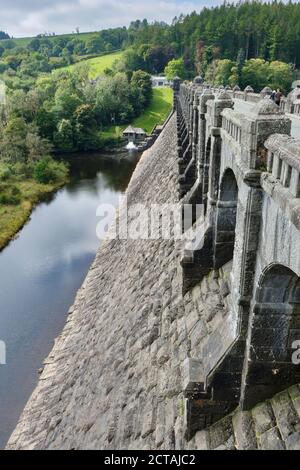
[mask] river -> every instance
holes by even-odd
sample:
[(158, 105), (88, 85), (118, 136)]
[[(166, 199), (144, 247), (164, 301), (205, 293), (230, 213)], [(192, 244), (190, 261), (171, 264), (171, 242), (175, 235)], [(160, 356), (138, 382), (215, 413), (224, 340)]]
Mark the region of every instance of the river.
[(54, 340), (60, 333), (64, 325), (69, 307), (73, 302), (76, 292), (82, 283), (92, 262), (100, 242), (96, 235), (96, 209), (100, 203), (118, 205), (120, 197), (125, 191), (137, 161), (137, 156), (129, 158), (100, 155), (83, 155), (70, 158), (70, 183), (35, 208), (30, 219), (17, 238), (0, 253), (0, 341), (4, 341), (6, 348), (6, 365), (0, 365), (0, 448), (4, 447), (38, 379), (38, 371), (53, 345)]

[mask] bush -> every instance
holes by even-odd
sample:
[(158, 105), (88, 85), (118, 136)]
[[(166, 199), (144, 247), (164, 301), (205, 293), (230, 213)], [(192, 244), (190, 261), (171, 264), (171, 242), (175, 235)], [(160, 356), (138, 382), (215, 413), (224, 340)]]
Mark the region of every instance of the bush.
[(19, 163), (19, 162), (12, 166), (10, 170), (12, 174), (18, 177), (18, 179), (27, 179), (32, 178), (33, 174), (33, 164), (29, 163)]
[(34, 177), (36, 181), (43, 184), (47, 184), (59, 182), (63, 182), (67, 178), (68, 172), (68, 168), (65, 163), (56, 161), (50, 157), (45, 157), (37, 162), (34, 166)]
[(0, 181), (7, 181), (12, 176), (12, 172), (10, 168), (8, 167), (3, 167), (5, 168), (0, 168)]
[(0, 199), (0, 204), (15, 205), (16, 205), (20, 204), (21, 200), (21, 191), (15, 186), (11, 186), (4, 191), (1, 190)]

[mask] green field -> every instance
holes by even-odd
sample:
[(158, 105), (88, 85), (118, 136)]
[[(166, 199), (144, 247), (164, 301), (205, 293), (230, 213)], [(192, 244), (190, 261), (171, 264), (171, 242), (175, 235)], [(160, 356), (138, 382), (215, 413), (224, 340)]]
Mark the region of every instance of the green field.
[[(53, 40), (54, 39), (61, 38), (65, 38), (74, 39), (75, 37), (80, 39), (81, 40), (86, 41), (96, 34), (98, 33), (96, 32), (84, 32), (79, 34), (75, 33), (69, 34), (65, 34), (53, 36), (47, 36), (47, 39)], [(35, 39), (35, 37), (27, 37), (25, 38), (11, 38), (17, 45), (21, 47), (25, 47), (30, 43), (32, 39)], [(0, 43), (1, 45), (1, 41), (0, 39)]]
[[(150, 134), (154, 127), (157, 125), (163, 124), (166, 119), (170, 113), (172, 109), (173, 101), (173, 89), (166, 87), (164, 88), (154, 88), (152, 101), (150, 105), (146, 111), (140, 116), (134, 120), (130, 124), (134, 127), (139, 127), (143, 128), (146, 132)], [(101, 134), (102, 137), (107, 138), (111, 138), (113, 137), (118, 138), (122, 136), (122, 133), (127, 126), (128, 125), (122, 126), (113, 126), (109, 128), (104, 130)]]
[[(90, 69), (89, 75), (92, 80), (96, 78), (103, 73), (106, 68), (111, 68), (114, 62), (122, 57), (123, 51), (118, 51), (120, 52), (116, 52), (89, 59), (83, 60), (80, 61), (80, 64), (87, 64)], [(64, 70), (71, 70), (79, 64), (77, 63), (69, 66), (58, 69), (59, 71)]]

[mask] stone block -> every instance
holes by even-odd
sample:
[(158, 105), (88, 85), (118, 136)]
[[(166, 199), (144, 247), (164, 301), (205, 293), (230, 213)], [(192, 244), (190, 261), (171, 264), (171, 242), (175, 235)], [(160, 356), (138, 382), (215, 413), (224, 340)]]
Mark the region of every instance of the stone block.
[(183, 389), (186, 395), (193, 395), (194, 393), (204, 391), (204, 386), (203, 367), (201, 362), (197, 359), (187, 358), (184, 362), (182, 367), (183, 381)]
[(206, 430), (202, 430), (197, 432), (194, 437), (196, 450), (209, 450), (209, 440), (208, 433)]
[(275, 419), (272, 408), (268, 402), (264, 403), (262, 403), (257, 405), (252, 411), (253, 421), (254, 421), (256, 434), (259, 436), (267, 431), (273, 427), (274, 427), (275, 423)]
[(237, 411), (233, 416), (232, 420), (237, 450), (252, 450), (257, 448), (257, 443), (254, 429), (254, 425), (251, 413), (247, 411)]
[(260, 436), (258, 440), (260, 450), (284, 450), (285, 448), (284, 442), (282, 440), (279, 431), (277, 427), (274, 427), (266, 431), (261, 435)]

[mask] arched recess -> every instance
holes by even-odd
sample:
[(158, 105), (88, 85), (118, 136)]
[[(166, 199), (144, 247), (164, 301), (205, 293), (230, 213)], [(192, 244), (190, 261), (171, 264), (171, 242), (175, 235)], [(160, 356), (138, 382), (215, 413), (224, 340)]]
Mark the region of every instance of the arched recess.
[(236, 218), (238, 198), (238, 185), (234, 174), (231, 169), (226, 169), (221, 180), (217, 204), (217, 208), (215, 232), (215, 239), (214, 262), (215, 267), (218, 268), (222, 266), (233, 258), (234, 245), (235, 241)]
[(300, 382), (300, 365), (295, 363), (295, 353), (297, 353), (295, 346), (296, 342), (300, 340), (300, 278), (291, 269), (279, 264), (274, 264), (267, 268), (261, 277), (256, 293), (251, 326), (250, 339), (242, 397), (242, 405), (244, 409), (249, 409), (259, 402), (268, 398), (292, 385)]

